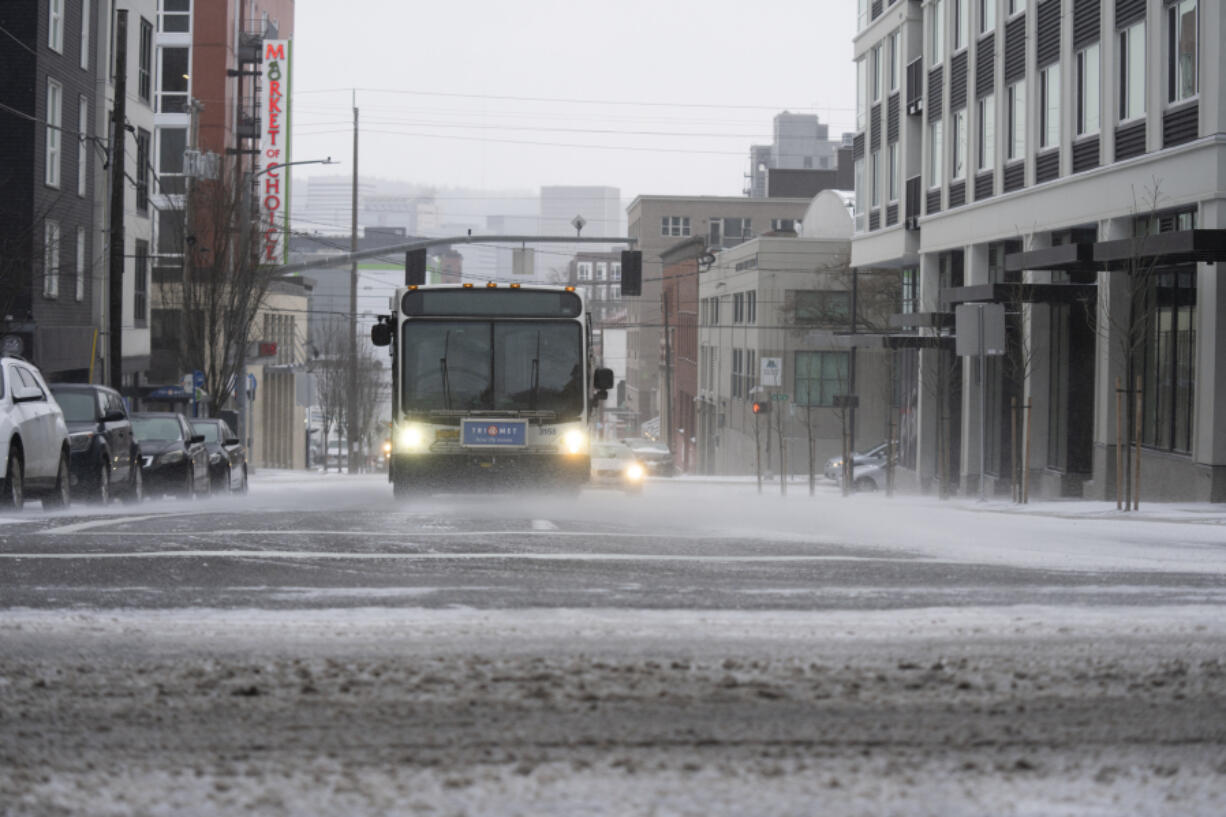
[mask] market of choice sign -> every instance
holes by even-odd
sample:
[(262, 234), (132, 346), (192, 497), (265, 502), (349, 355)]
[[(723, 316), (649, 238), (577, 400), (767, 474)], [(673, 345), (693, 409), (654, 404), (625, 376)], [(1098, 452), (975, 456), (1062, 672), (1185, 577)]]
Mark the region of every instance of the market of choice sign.
[(261, 264), (285, 264), (288, 231), (289, 179), (286, 165), (290, 160), (289, 139), (290, 107), (290, 66), (291, 40), (280, 40), (265, 40), (263, 44), (263, 67), (264, 93), (261, 101), (262, 137), (257, 172), (261, 217)]

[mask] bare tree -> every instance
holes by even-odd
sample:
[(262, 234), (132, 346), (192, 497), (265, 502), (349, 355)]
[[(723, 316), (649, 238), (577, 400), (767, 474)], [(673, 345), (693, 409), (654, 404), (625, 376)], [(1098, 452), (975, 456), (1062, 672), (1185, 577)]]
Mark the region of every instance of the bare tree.
[[(319, 354), (313, 365), (317, 387), (317, 399), (323, 422), (322, 439), (326, 471), (328, 442), (333, 428), (339, 433), (350, 426), (348, 414), (352, 372), (356, 372), (357, 393), (355, 403), (358, 412), (352, 425), (356, 442), (363, 441), (369, 443), (375, 428), (375, 413), (388, 393), (383, 366), (369, 346), (359, 342), (355, 359), (348, 340), (348, 328), (346, 322), (339, 320), (325, 323), (312, 342)], [(357, 463), (351, 463), (350, 470), (355, 471), (362, 467)], [(341, 470), (339, 459), (336, 467)]]

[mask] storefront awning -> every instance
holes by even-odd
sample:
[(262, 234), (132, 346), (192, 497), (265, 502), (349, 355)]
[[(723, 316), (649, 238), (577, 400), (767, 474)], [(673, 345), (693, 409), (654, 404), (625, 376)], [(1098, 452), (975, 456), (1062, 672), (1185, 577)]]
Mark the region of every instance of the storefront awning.
[(907, 349), (946, 349), (953, 350), (955, 345), (955, 338), (951, 335), (930, 335), (896, 334), (883, 336), (883, 342), (885, 347), (892, 350)]
[(1205, 229), (1167, 232), (1131, 238), (1100, 242), (1093, 245), (1095, 263), (1099, 269), (1122, 272), (1147, 270), (1159, 265), (1163, 266), (1193, 263), (1212, 263), (1226, 261), (1226, 229)]
[(1026, 270), (1036, 270), (1078, 272), (1093, 272), (1096, 268), (1094, 262), (1094, 243), (1073, 243), (1009, 254), (1005, 256), (1005, 268), (1007, 272), (1020, 272)]
[(1096, 297), (1097, 288), (1095, 284), (1044, 284), (998, 283), (982, 285), (949, 288), (942, 290), (941, 297), (943, 304), (951, 307), (957, 304), (979, 302), (1004, 303), (1030, 303), (1053, 304), (1082, 302), (1092, 300)]
[(892, 328), (949, 328), (953, 327), (955, 320), (954, 312), (923, 312), (901, 313), (890, 315), (889, 324)]

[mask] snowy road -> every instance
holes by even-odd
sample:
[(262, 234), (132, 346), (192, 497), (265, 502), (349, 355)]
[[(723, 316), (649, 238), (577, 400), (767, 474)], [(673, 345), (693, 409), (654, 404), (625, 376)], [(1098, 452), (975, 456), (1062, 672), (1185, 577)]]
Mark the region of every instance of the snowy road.
[(378, 479), (273, 474), (242, 500), (32, 513), (0, 521), (0, 813), (8, 814), (784, 814), (1226, 814), (1226, 514), (1207, 506), (1156, 508), (1131, 518), (1082, 503), (1016, 513), (1009, 507), (866, 497), (756, 495), (751, 486), (657, 481), (642, 498), (590, 491), (575, 500), (527, 497), (442, 497), (395, 508)]

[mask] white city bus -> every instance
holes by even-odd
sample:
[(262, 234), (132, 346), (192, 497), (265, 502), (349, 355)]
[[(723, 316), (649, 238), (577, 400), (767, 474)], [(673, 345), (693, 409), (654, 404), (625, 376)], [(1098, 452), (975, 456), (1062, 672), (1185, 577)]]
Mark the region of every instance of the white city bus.
[(388, 473), (397, 499), (435, 490), (460, 490), (491, 486), (576, 489), (590, 480), (590, 444), (595, 407), (612, 386), (612, 370), (597, 367), (593, 356), (591, 323), (580, 294), (572, 287), (490, 284), (480, 288), (471, 284), (408, 286), (397, 290), (391, 304), (392, 312), (372, 328), (372, 342), (391, 349), (393, 379), (391, 452)]

